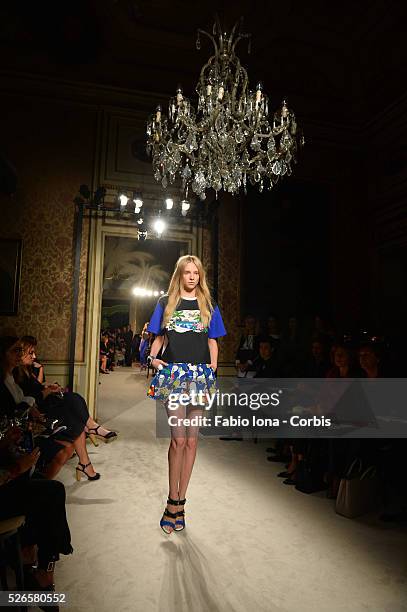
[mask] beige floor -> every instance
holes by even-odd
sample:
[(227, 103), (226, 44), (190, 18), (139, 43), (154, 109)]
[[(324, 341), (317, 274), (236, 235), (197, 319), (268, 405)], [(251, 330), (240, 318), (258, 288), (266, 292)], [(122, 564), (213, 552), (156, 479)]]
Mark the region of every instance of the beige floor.
[(167, 492), (167, 439), (155, 439), (155, 403), (145, 397), (146, 378), (128, 369), (100, 378), (99, 420), (120, 431), (120, 439), (110, 444), (90, 448), (92, 461), (103, 476), (98, 482), (74, 481), (75, 460), (71, 460), (59, 475), (67, 489), (67, 509), (75, 553), (58, 563), (57, 590), (67, 592), (71, 611), (243, 612), (253, 609), (263, 612), (315, 612), (400, 612), (407, 609), (407, 530), (377, 523), (374, 519), (349, 520), (336, 514), (332, 502), (321, 494), (305, 495), (284, 484), (275, 476), (282, 466), (265, 461), (266, 441), (223, 442), (216, 439), (200, 439), (198, 455), (187, 496), (185, 531), (167, 536), (158, 528)]

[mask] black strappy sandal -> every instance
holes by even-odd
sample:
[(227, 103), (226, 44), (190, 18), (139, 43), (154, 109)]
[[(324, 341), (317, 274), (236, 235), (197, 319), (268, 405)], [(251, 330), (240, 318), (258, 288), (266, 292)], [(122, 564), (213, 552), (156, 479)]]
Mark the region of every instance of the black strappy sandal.
[[(179, 527), (174, 527), (175, 532), (176, 531), (180, 531), (184, 529), (185, 527), (185, 511), (183, 510), (175, 513), (178, 518), (177, 519), (175, 523), (175, 525), (179, 525)], [(184, 505), (186, 501), (186, 499), (182, 499), (184, 500), (178, 500), (178, 505)]]
[(90, 480), (94, 481), (99, 479), (100, 478), (100, 474), (96, 472), (94, 476), (89, 476), (86, 471), (86, 469), (90, 464), (91, 466), (91, 461), (87, 464), (83, 464), (79, 462), (77, 467), (76, 468), (76, 477), (77, 481), (81, 480), (82, 473)]
[[(111, 441), (112, 440), (117, 438), (117, 433), (113, 431), (109, 431), (109, 433), (105, 435), (102, 435), (98, 433), (98, 429), (102, 426), (100, 425), (96, 427), (91, 428), (87, 427), (88, 431), (86, 433), (87, 437), (89, 437), (94, 445), (97, 446), (97, 444), (95, 444), (95, 438), (97, 438), (101, 439), (106, 443)], [(90, 433), (93, 432), (95, 433)]]
[[(167, 526), (172, 527), (172, 530), (175, 530), (176, 518), (177, 518), (178, 514), (178, 512), (171, 512), (166, 508), (160, 521), (160, 526), (165, 533), (169, 535), (171, 532), (164, 528), (164, 526)], [(173, 505), (179, 505), (179, 501), (178, 500), (174, 500), (169, 497), (168, 496), (167, 502), (167, 506), (168, 504)], [(169, 517), (175, 519), (174, 523), (167, 520), (165, 520), (165, 517)]]

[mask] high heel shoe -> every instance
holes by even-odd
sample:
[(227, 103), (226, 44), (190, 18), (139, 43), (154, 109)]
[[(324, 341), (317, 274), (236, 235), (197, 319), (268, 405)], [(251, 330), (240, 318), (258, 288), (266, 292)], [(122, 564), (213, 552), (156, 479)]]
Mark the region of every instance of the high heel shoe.
[[(98, 438), (102, 439), (105, 443), (109, 442), (112, 440), (117, 438), (117, 433), (113, 431), (109, 431), (106, 435), (102, 435), (98, 433), (97, 434), (99, 427), (100, 429), (101, 425), (97, 425), (99, 426), (91, 428), (87, 427), (88, 431), (86, 433), (87, 435), (91, 440), (94, 445), (97, 446), (97, 444), (95, 444), (94, 438)], [(93, 431), (96, 433), (89, 433)]]
[[(163, 527), (166, 526), (172, 527), (172, 530), (175, 530), (176, 518), (177, 518), (178, 513), (176, 512), (172, 512), (165, 508), (163, 515), (160, 521), (160, 526), (162, 529), (166, 534), (172, 533)], [(168, 504), (173, 505), (179, 505), (179, 500), (174, 500), (169, 497), (168, 496), (167, 502), (167, 506)], [(175, 519), (174, 523), (167, 520), (165, 520), (165, 517), (169, 517)]]
[[(27, 569), (24, 573), (25, 584), (25, 588), (34, 591), (40, 591), (52, 593), (55, 592), (55, 584), (51, 583), (45, 586), (41, 585), (34, 573), (37, 567), (32, 567), (30, 571), (27, 567)], [(44, 605), (38, 604), (39, 609), (44, 611), (55, 612), (59, 612), (60, 609), (58, 605)], [(50, 569), (47, 571), (54, 571), (54, 561), (49, 564)]]
[(81, 480), (82, 473), (86, 475), (89, 481), (90, 480), (97, 480), (100, 478), (100, 474), (96, 472), (94, 476), (89, 476), (86, 472), (86, 468), (92, 463), (83, 464), (79, 462), (78, 466), (76, 468), (76, 477), (77, 481)]
[[(176, 531), (180, 531), (184, 529), (185, 527), (185, 513), (184, 509), (175, 513), (177, 517), (181, 517), (176, 519), (174, 530)], [(178, 505), (184, 505), (186, 501), (186, 499), (182, 499), (184, 500), (178, 500)], [(178, 528), (175, 526), (179, 525), (179, 527)]]
[(86, 439), (88, 439), (89, 438), (92, 444), (96, 447), (100, 446), (96, 439), (94, 434), (90, 434), (89, 432), (85, 432)]

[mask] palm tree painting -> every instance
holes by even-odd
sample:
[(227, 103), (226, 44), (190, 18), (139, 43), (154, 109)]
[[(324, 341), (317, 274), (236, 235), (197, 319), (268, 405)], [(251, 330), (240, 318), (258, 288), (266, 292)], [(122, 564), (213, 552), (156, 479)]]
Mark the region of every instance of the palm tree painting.
[[(176, 261), (180, 255), (185, 252), (185, 244), (171, 241), (148, 241), (141, 244), (133, 238), (107, 236), (105, 243), (105, 248), (103, 274), (103, 298), (109, 298), (110, 304), (113, 298), (134, 300), (133, 287), (140, 287), (153, 291), (166, 291)], [(139, 317), (141, 313), (148, 318), (150, 310), (158, 297), (136, 299), (135, 310), (135, 318), (139, 323)]]
[(103, 277), (103, 290), (107, 297), (127, 297), (134, 286), (141, 286), (147, 289), (156, 290), (162, 289), (162, 285), (166, 285), (169, 279), (169, 273), (164, 270), (160, 264), (156, 263), (154, 255), (143, 250), (136, 250), (138, 245), (133, 239), (116, 237), (110, 237), (106, 238)]

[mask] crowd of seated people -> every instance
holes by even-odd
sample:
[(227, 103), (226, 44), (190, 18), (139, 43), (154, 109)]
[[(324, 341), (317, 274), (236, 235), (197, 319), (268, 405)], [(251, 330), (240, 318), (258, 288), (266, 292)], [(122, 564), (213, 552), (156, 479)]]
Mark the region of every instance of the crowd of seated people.
[(140, 370), (146, 369), (146, 361), (152, 339), (152, 334), (146, 331), (149, 322), (145, 322), (142, 331), (138, 334), (133, 332), (130, 325), (119, 328), (111, 328), (105, 329), (101, 332), (100, 345), (99, 371), (104, 374), (108, 374), (113, 371), (116, 366), (132, 367), (135, 362), (140, 364)]
[(141, 335), (133, 332), (130, 325), (127, 325), (119, 328), (107, 328), (101, 331), (100, 344), (99, 371), (102, 373), (107, 374), (113, 371), (115, 367), (119, 366), (126, 367), (131, 367), (133, 363), (140, 361), (140, 345), (142, 340)]
[(52, 590), (54, 586), (53, 570), (60, 554), (70, 554), (72, 549), (65, 511), (65, 489), (62, 483), (53, 480), (67, 461), (77, 455), (78, 461), (75, 472), (78, 482), (84, 476), (90, 481), (100, 480), (100, 473), (96, 472), (90, 460), (86, 446), (87, 437), (95, 444), (97, 439), (109, 442), (117, 438), (117, 433), (101, 426), (90, 416), (85, 400), (80, 394), (64, 389), (57, 382), (47, 382), (45, 369), (37, 360), (37, 340), (32, 336), (5, 336), (0, 338), (0, 520), (23, 514), (26, 518), (22, 533), (22, 550), (25, 567), (26, 587), (35, 590)]
[[(385, 342), (377, 337), (370, 339), (366, 334), (340, 335), (319, 316), (315, 318), (307, 333), (301, 326), (298, 318), (293, 316), (288, 319), (285, 331), (281, 331), (279, 318), (273, 313), (262, 328), (253, 314), (246, 316), (236, 355), (236, 372), (238, 377), (269, 378), (327, 379), (354, 378), (378, 378), (401, 375), (402, 371)], [(391, 512), (384, 511), (380, 517), (384, 520), (407, 520), (407, 482), (401, 459), (402, 439), (338, 438), (305, 438), (281, 439), (275, 440), (275, 446), (267, 449), (270, 455), (267, 460), (285, 463), (285, 470), (277, 474), (285, 485), (296, 485), (300, 461), (318, 462), (326, 488), (327, 498), (336, 499), (340, 483), (355, 458), (360, 457), (364, 466), (375, 465), (382, 479), (382, 490), (385, 509), (389, 498), (389, 507), (396, 505), (398, 510)], [(398, 500), (394, 501), (394, 489), (399, 489)], [(233, 435), (230, 439), (242, 439)], [(396, 485), (402, 482), (402, 487)]]

